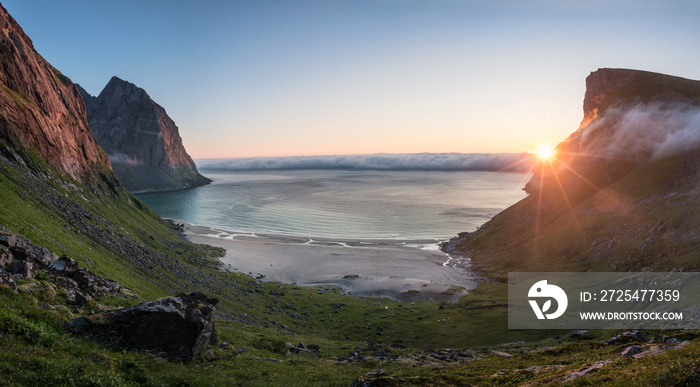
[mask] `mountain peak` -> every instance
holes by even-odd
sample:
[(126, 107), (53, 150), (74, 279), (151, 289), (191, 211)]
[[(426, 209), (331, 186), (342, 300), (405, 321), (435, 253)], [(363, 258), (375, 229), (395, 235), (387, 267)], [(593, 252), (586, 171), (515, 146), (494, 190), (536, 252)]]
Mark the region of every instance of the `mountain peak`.
[(162, 107), (152, 100), (145, 90), (132, 83), (113, 76), (97, 98), (84, 95), (86, 102), (89, 123), (96, 139), (109, 155), (115, 172), (127, 189), (137, 192), (181, 189), (205, 184), (210, 181), (199, 174), (193, 161), (184, 148), (178, 128)]

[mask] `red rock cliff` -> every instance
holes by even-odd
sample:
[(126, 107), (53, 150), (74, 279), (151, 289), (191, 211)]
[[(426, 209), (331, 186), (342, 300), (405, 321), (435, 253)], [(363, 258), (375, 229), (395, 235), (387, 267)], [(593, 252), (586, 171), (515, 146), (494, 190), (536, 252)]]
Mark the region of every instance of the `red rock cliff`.
[(88, 126), (85, 107), (79, 92), (70, 79), (63, 75), (36, 52), (30, 39), (4, 7), (0, 6), (0, 139), (2, 140), (3, 152), (8, 152), (12, 148), (28, 148), (36, 152), (53, 167), (84, 183), (91, 181), (103, 170), (111, 168), (108, 157), (95, 141)]

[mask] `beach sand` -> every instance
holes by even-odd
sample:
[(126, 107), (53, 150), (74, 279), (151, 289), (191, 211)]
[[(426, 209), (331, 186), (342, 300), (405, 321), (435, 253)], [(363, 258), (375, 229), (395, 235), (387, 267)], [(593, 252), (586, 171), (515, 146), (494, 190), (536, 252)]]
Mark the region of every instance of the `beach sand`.
[(362, 297), (377, 296), (406, 301), (434, 300), (455, 302), (466, 292), (457, 292), (453, 294), (443, 294), (453, 285), (460, 286), (468, 290), (476, 287), (476, 275), (464, 269), (444, 265), (449, 256), (438, 250), (435, 240), (415, 241), (375, 240), (334, 240), (278, 235), (235, 233), (208, 227), (185, 224), (185, 236), (193, 242), (226, 248), (226, 255), (221, 259), (224, 270), (249, 274), (263, 281), (276, 282), (306, 286), (332, 285), (339, 286), (344, 293)]

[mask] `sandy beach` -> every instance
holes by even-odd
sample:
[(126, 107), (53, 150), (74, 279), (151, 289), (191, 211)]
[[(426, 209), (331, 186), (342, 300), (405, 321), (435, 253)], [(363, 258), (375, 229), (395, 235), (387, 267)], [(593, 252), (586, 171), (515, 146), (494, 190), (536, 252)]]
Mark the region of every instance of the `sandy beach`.
[(221, 259), (224, 270), (249, 274), (264, 281), (313, 286), (324, 285), (338, 285), (345, 293), (360, 297), (379, 296), (405, 301), (434, 300), (456, 302), (465, 292), (450, 294), (443, 293), (455, 285), (468, 290), (476, 287), (476, 275), (464, 269), (450, 266), (457, 261), (449, 261), (449, 257), (438, 249), (435, 240), (408, 241), (388, 240), (335, 240), (280, 235), (236, 233), (209, 227), (185, 224), (185, 235), (190, 241), (225, 248), (227, 252)]

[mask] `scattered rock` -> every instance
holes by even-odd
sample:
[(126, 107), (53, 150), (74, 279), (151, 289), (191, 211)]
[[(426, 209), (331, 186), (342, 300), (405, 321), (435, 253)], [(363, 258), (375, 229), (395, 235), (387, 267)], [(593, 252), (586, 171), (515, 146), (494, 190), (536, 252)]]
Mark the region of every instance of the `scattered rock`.
[(20, 243), (10, 249), (12, 252), (15, 260), (24, 260), (44, 266), (47, 266), (59, 258), (57, 255), (52, 253), (45, 247), (36, 245), (22, 238)]
[(16, 292), (18, 288), (16, 284), (8, 272), (4, 271), (0, 271), (0, 288), (8, 288)]
[(620, 343), (641, 342), (645, 342), (647, 341), (642, 332), (638, 330), (628, 331), (618, 334), (606, 342), (610, 345)]
[(79, 286), (82, 289), (88, 292), (91, 297), (101, 297), (120, 294), (123, 286), (116, 282), (97, 275), (85, 269), (80, 269), (71, 277)]
[(223, 341), (219, 344), (219, 348), (223, 350), (227, 350), (229, 347), (229, 343), (227, 341)]
[(86, 335), (98, 341), (119, 346), (126, 346), (157, 353), (168, 360), (185, 361), (197, 356), (204, 350), (209, 342), (213, 331), (215, 306), (218, 300), (207, 296), (200, 292), (195, 292), (144, 303), (112, 313), (77, 318), (67, 323), (67, 329), (75, 333)]
[(573, 372), (568, 374), (562, 379), (564, 382), (568, 382), (596, 371), (602, 368), (606, 364), (611, 362), (613, 360), (602, 360), (594, 363), (592, 365), (577, 372)]
[(9, 268), (10, 273), (14, 274), (18, 274), (22, 276), (22, 278), (31, 279), (35, 278), (38, 271), (38, 267), (35, 263), (29, 262), (25, 260), (13, 260)]

